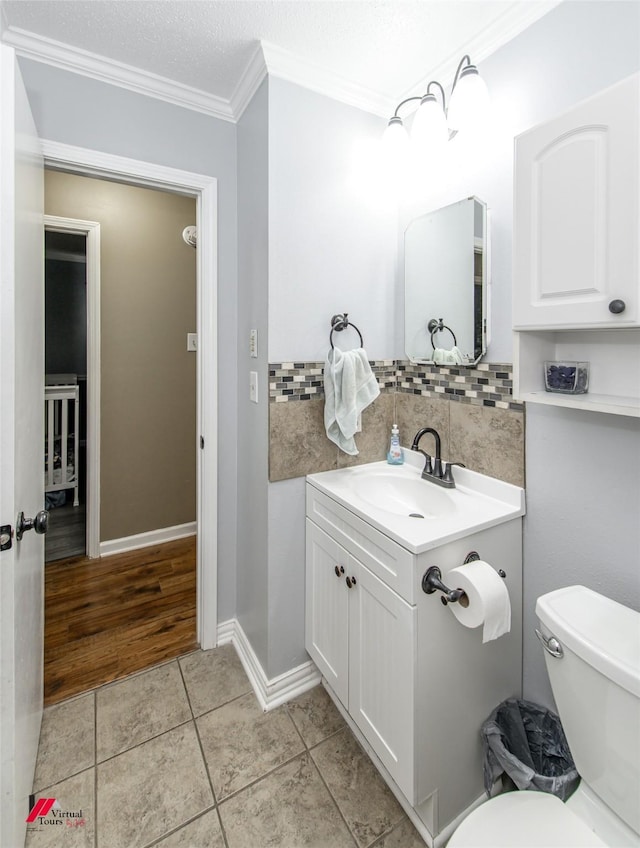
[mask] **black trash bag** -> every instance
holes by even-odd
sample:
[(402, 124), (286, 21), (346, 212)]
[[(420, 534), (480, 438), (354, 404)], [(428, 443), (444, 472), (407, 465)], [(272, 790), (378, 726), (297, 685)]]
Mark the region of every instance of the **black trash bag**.
[(483, 770), (485, 790), (490, 797), (492, 785), (505, 772), (520, 790), (530, 789), (552, 793), (564, 801), (576, 790), (580, 780), (559, 718), (555, 713), (531, 702), (512, 698), (504, 701), (496, 708), (482, 725), (484, 752)]

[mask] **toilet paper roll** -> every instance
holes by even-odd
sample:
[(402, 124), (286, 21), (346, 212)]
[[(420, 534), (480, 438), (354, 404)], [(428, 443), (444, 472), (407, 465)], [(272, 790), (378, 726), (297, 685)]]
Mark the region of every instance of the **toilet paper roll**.
[(490, 564), (480, 559), (457, 567), (448, 572), (444, 580), (449, 587), (463, 589), (468, 598), (468, 606), (464, 606), (459, 602), (449, 604), (448, 608), (463, 626), (473, 628), (483, 625), (483, 643), (495, 639), (510, 631), (511, 611), (509, 595), (504, 581)]

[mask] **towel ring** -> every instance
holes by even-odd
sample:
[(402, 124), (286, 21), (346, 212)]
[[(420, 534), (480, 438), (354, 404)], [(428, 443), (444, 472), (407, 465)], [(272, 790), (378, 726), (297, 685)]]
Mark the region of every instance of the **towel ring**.
[(455, 334), (448, 326), (443, 324), (443, 320), (441, 317), (439, 320), (434, 318), (429, 321), (427, 325), (427, 328), (431, 335), (431, 341), (432, 347), (435, 351), (434, 334), (446, 330), (451, 334), (453, 338), (454, 346), (457, 346), (457, 342)]
[(333, 316), (331, 320), (330, 343), (331, 348), (334, 349), (333, 336), (334, 331), (340, 332), (350, 326), (357, 332), (360, 340), (360, 347), (363, 347), (363, 338), (361, 332), (355, 325), (348, 321), (348, 313), (338, 314)]

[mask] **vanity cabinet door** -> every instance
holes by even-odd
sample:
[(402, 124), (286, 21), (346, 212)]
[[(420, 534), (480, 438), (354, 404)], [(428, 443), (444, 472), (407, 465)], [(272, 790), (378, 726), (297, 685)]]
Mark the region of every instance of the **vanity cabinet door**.
[(639, 238), (639, 129), (640, 75), (635, 75), (595, 96), (557, 118), (520, 135), (516, 140), (515, 157), (513, 313), (515, 329), (631, 327), (640, 325)]
[(350, 609), (349, 648), (350, 657), (349, 706), (350, 714), (407, 799), (413, 804), (415, 793), (414, 760), (414, 690), (416, 647), (416, 607), (409, 605), (365, 567), (352, 558), (351, 564), (356, 581), (349, 590)]
[(346, 583), (349, 556), (345, 550), (307, 518), (306, 550), (305, 637), (306, 649), (336, 695), (348, 710), (349, 632), (349, 594)]

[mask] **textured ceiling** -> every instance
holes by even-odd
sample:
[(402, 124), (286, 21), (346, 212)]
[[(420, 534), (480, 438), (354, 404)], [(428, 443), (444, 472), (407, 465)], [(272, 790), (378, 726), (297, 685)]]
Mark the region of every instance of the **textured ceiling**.
[(481, 44), (484, 32), (495, 40), (496, 29), (516, 35), (519, 16), (530, 22), (535, 6), (545, 13), (552, 4), (530, 0), (288, 0), (120, 0), (2, 0), (5, 24), (178, 82), (227, 100), (231, 99), (260, 40), (266, 41), (356, 85), (391, 98), (403, 96), (436, 70), (458, 58), (470, 45)]

